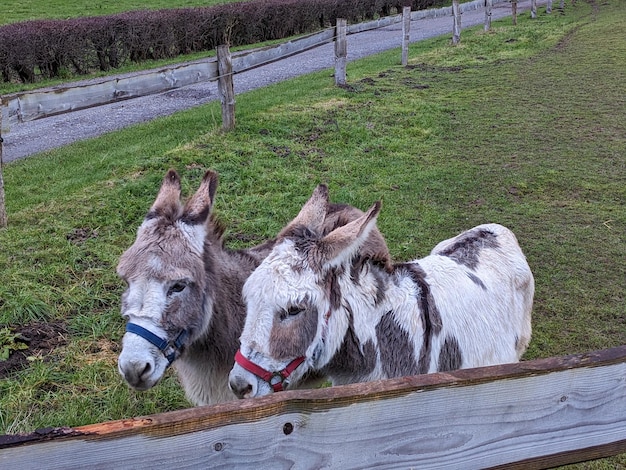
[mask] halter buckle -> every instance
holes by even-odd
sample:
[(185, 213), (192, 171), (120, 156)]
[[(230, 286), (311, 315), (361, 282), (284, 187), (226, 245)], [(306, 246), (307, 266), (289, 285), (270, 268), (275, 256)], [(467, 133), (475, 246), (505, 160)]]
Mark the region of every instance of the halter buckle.
[(282, 371), (277, 371), (272, 373), (272, 374), (267, 382), (268, 382), (275, 392), (284, 390), (284, 385), (286, 381), (286, 377), (284, 377)]
[(146, 340), (159, 349), (168, 361), (168, 366), (172, 364), (180, 355), (184, 346), (184, 343), (188, 335), (188, 330), (182, 330), (175, 339), (169, 340), (159, 337), (145, 328), (135, 323), (129, 322), (126, 325), (126, 332), (135, 334)]

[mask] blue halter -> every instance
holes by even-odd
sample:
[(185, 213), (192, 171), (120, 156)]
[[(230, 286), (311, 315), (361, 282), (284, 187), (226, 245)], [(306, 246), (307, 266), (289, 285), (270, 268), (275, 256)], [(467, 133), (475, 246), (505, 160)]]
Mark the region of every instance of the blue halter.
[(126, 323), (126, 332), (135, 334), (146, 340), (156, 347), (161, 351), (168, 361), (168, 366), (180, 356), (184, 343), (188, 335), (188, 330), (182, 330), (174, 340), (169, 340), (161, 338), (140, 325), (130, 322)]

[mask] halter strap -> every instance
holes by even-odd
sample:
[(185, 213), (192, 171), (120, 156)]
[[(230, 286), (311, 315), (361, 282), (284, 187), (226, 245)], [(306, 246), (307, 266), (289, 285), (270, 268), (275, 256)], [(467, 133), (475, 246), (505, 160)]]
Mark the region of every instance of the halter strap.
[(184, 346), (184, 342), (188, 335), (188, 330), (182, 330), (174, 340), (170, 340), (162, 338), (136, 323), (128, 322), (126, 325), (126, 332), (135, 334), (146, 340), (156, 347), (161, 351), (168, 361), (168, 366), (172, 364), (180, 355)]
[(246, 370), (252, 373), (266, 382), (271, 386), (274, 392), (284, 391), (284, 384), (293, 371), (304, 362), (305, 358), (304, 356), (292, 360), (285, 368), (280, 371), (269, 372), (248, 359), (237, 349), (235, 356), (235, 361)]

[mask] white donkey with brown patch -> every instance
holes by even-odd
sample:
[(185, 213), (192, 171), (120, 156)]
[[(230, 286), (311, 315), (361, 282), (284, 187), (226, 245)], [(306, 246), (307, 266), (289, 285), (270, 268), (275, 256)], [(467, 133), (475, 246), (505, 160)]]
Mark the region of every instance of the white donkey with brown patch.
[[(158, 383), (170, 364), (175, 368), (188, 398), (195, 405), (211, 404), (234, 399), (228, 387), (228, 374), (233, 364), (245, 318), (245, 306), (241, 294), (244, 281), (270, 251), (275, 239), (249, 249), (230, 251), (223, 246), (223, 227), (215, 221), (211, 213), (218, 182), (217, 173), (207, 171), (196, 193), (185, 203), (181, 203), (181, 188), (179, 175), (171, 169), (165, 177), (155, 201), (138, 230), (135, 242), (120, 258), (117, 271), (128, 287), (122, 296), (121, 314), (128, 321), (122, 343), (123, 348), (118, 360), (119, 371), (129, 385), (137, 390), (147, 390)], [(333, 204), (323, 208), (324, 232), (328, 232), (362, 215), (362, 211), (348, 205)], [(380, 232), (375, 231), (369, 239), (373, 249), (372, 256), (386, 259), (389, 253)], [(315, 380), (309, 377), (308, 386)]]
[(328, 376), (336, 385), (519, 361), (531, 339), (531, 313), (534, 291), (533, 275), (513, 233), (505, 227), (495, 224), (481, 225), (437, 245), (430, 255), (420, 260), (391, 265), (364, 260), (362, 254), (368, 247), (368, 234), (376, 228), (376, 219), (381, 206), (378, 202), (363, 216), (325, 235), (321, 232), (328, 195), (326, 188), (321, 186), (295, 219), (285, 228), (271, 252), (246, 281), (243, 290), (248, 312), (235, 365), (230, 374), (230, 387), (239, 398), (260, 396), (298, 384), (302, 376), (313, 370)]

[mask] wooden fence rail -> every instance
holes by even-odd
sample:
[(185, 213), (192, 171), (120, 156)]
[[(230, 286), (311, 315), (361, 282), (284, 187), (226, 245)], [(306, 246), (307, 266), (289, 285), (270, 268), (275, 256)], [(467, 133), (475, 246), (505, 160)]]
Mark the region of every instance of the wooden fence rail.
[(315, 390), (282, 392), (265, 397), (73, 428), (44, 429), (28, 435), (0, 436), (0, 468), (38, 469), (127, 468), (286, 468), (307, 469), (330, 468), (441, 468), (450, 469), (503, 468), (536, 469), (604, 457), (626, 452), (626, 346), (578, 355), (550, 358), (505, 365), (418, 376)]
[[(120, 75), (66, 86), (59, 86), (9, 94), (0, 97), (0, 111), (3, 115), (4, 134), (17, 124), (73, 111), (167, 91), (206, 81), (217, 80), (219, 75), (217, 58), (211, 58), (186, 64), (146, 71), (141, 73)], [(294, 55), (333, 41), (335, 37), (335, 28), (328, 29), (279, 44), (232, 55), (232, 72), (236, 74)], [(403, 14), (398, 14), (376, 20), (348, 26), (347, 35), (389, 26), (403, 21)], [(411, 12), (411, 21), (452, 15), (452, 7), (441, 8)], [(485, 0), (474, 0), (460, 5), (460, 12), (485, 8)], [(402, 37), (398, 36), (398, 47), (401, 47)], [(493, 0), (494, 4), (510, 0)]]

